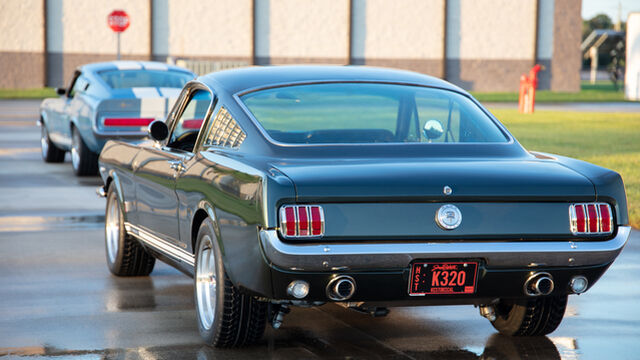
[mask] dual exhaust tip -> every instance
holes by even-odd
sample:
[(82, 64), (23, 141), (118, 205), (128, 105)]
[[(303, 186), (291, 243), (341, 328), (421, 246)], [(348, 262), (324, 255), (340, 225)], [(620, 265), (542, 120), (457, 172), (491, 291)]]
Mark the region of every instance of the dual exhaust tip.
[(532, 274), (525, 282), (524, 285), (524, 291), (526, 295), (531, 296), (542, 296), (549, 295), (554, 289), (554, 282), (552, 276), (548, 273), (542, 272)]
[[(356, 288), (355, 280), (351, 277), (346, 275), (340, 275), (332, 279), (327, 283), (326, 290), (326, 294), (328, 298), (334, 301), (344, 301), (350, 299), (355, 292)], [(538, 272), (531, 275), (525, 282), (523, 288), (525, 294), (529, 296), (546, 296), (553, 292), (555, 285), (552, 275), (546, 272)], [(584, 276), (576, 276), (572, 278), (570, 285), (573, 292), (578, 294), (587, 290), (588, 282)], [(305, 297), (308, 292), (308, 286), (303, 296), (295, 296), (301, 298)]]
[(335, 301), (344, 301), (350, 299), (353, 295), (355, 293), (356, 287), (355, 281), (351, 276), (342, 275), (334, 278), (329, 281), (326, 287), (326, 293), (328, 298)]
[[(344, 275), (340, 275), (330, 279), (326, 286), (326, 295), (330, 300), (337, 301), (344, 301), (350, 299), (355, 292), (356, 288), (355, 280), (350, 276)], [(287, 286), (287, 294), (297, 299), (303, 299), (310, 293), (310, 284), (303, 280), (294, 280)]]

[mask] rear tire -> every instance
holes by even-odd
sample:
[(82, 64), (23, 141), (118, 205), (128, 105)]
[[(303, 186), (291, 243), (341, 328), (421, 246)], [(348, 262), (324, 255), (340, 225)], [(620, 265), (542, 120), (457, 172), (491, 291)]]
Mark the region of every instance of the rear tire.
[(105, 217), (105, 245), (107, 265), (112, 274), (119, 276), (147, 276), (152, 272), (155, 262), (155, 258), (146, 252), (146, 250), (136, 240), (126, 233), (124, 226), (124, 221), (115, 186), (111, 185), (108, 190)]
[(98, 170), (98, 156), (87, 147), (78, 130), (74, 126), (72, 129), (72, 143), (71, 156), (74, 173), (78, 176), (96, 175)]
[(65, 151), (60, 149), (50, 140), (46, 126), (43, 121), (41, 124), (41, 154), (44, 161), (48, 163), (59, 163), (64, 161)]
[(559, 325), (563, 318), (567, 303), (568, 295), (550, 296), (522, 299), (508, 301), (502, 300), (496, 305), (496, 320), (491, 323), (499, 332), (505, 335), (518, 336), (537, 336), (546, 335), (554, 331)]
[(258, 301), (251, 296), (240, 292), (233, 284), (225, 272), (220, 250), (213, 229), (213, 225), (210, 219), (206, 219), (201, 225), (198, 233), (196, 245), (196, 266), (194, 280), (194, 294), (199, 331), (203, 339), (209, 344), (219, 348), (238, 347), (254, 343), (261, 338), (265, 330), (267, 315), (267, 303)]

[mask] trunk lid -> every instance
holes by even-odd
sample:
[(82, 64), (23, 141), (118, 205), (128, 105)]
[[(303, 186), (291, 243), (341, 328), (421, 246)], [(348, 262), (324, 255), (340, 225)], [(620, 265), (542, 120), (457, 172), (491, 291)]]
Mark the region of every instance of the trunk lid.
[[(491, 160), (393, 161), (360, 161), (350, 160), (322, 161), (311, 163), (282, 162), (274, 165), (290, 178), (295, 185), (298, 201), (370, 201), (377, 202), (400, 201), (436, 201), (440, 200), (453, 201), (568, 201), (579, 200), (584, 201), (595, 200), (595, 190), (593, 184), (584, 176), (554, 161), (533, 159), (529, 160)], [(446, 185), (452, 188), (452, 194), (445, 197), (443, 190)]]
[[(406, 161), (355, 161), (351, 160), (309, 163), (283, 162), (275, 165), (292, 180), (295, 185), (298, 203), (318, 203), (323, 206), (325, 218), (325, 240), (415, 240), (426, 239), (433, 241), (488, 239), (547, 239), (570, 238), (568, 203), (576, 201), (595, 201), (596, 196), (593, 184), (586, 177), (554, 161), (531, 159), (527, 160), (478, 160)], [(437, 225), (435, 217), (442, 204), (453, 204), (461, 210), (462, 221), (458, 229), (444, 230)], [(452, 193), (446, 196), (443, 190), (445, 186), (451, 187)]]

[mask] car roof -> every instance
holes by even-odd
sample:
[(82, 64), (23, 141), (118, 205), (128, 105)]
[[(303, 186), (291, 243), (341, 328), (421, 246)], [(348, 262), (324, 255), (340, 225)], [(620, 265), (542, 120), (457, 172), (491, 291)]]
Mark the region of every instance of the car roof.
[(412, 84), (449, 89), (466, 94), (466, 92), (456, 86), (438, 78), (414, 72), (402, 70), (364, 66), (314, 65), (290, 65), (288, 66), (258, 66), (241, 68), (216, 72), (199, 77), (198, 80), (208, 85), (213, 86), (217, 85), (222, 87), (231, 94), (242, 92), (252, 89), (256, 89), (288, 84), (322, 82), (330, 81), (341, 82), (347, 81), (352, 82), (383, 82)]
[(80, 71), (98, 72), (108, 70), (144, 70), (177, 71), (194, 74), (185, 68), (159, 62), (147, 61), (111, 61), (109, 62), (102, 62), (86, 64), (80, 67)]

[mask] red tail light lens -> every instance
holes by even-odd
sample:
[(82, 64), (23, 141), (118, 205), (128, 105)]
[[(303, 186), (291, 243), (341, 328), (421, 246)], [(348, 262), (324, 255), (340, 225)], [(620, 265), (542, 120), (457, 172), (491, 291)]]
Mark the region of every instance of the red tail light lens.
[(310, 232), (309, 228), (309, 224), (308, 207), (304, 206), (299, 206), (297, 207), (298, 217), (298, 236), (309, 236)]
[(296, 236), (297, 232), (295, 209), (294, 207), (286, 207), (282, 209), (281, 216), (281, 230), (284, 236)]
[(605, 203), (584, 203), (582, 204), (572, 204), (569, 209), (570, 219), (570, 229), (573, 234), (588, 234), (599, 235), (612, 233), (613, 229), (613, 219), (610, 205)]
[(583, 205), (577, 204), (579, 205), (575, 205), (575, 212), (574, 210), (576, 220), (576, 224), (577, 228), (572, 232), (581, 233), (585, 233), (586, 231), (586, 218), (585, 209)]
[(310, 238), (323, 236), (324, 232), (324, 214), (321, 206), (299, 205), (290, 205), (281, 207), (280, 212), (280, 234), (286, 238)]
[(596, 206), (593, 204), (588, 204), (587, 207), (587, 215), (588, 229), (590, 233), (598, 233), (599, 221)]
[(182, 126), (185, 129), (200, 129), (201, 126), (203, 122), (203, 119), (189, 119), (183, 121)]
[(601, 231), (607, 233), (612, 232), (612, 218), (610, 209), (609, 205), (604, 204), (600, 204), (599, 206), (600, 216), (601, 221), (600, 222), (601, 227)]
[(148, 126), (151, 122), (155, 120), (154, 118), (104, 118), (104, 126), (125, 127), (137, 127)]
[(319, 236), (323, 235), (324, 231), (324, 216), (322, 208), (318, 206), (310, 206), (311, 218), (311, 236)]

